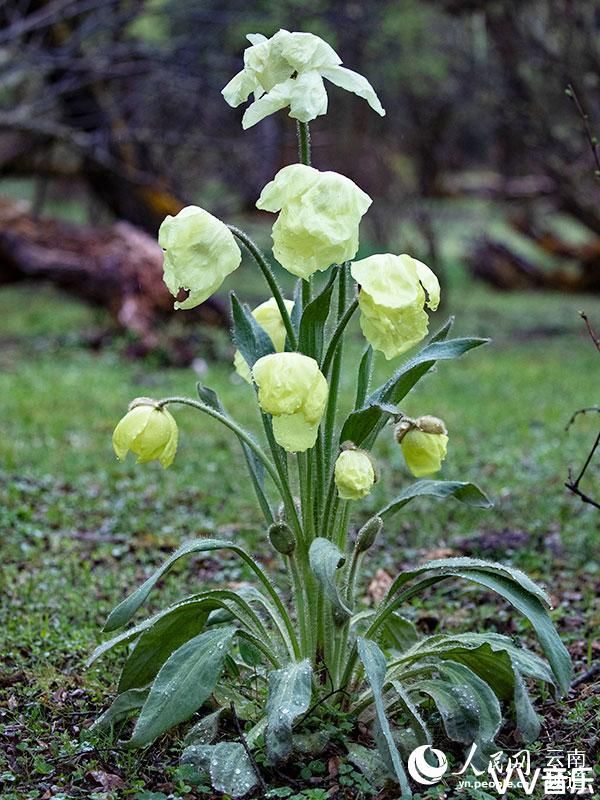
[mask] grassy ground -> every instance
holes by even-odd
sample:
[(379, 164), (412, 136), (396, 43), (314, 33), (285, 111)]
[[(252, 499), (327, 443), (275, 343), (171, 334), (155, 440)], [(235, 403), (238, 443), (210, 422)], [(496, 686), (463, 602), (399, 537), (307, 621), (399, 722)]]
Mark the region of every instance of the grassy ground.
[[(4, 666), (0, 672), (0, 781), (5, 799), (134, 797), (150, 800), (201, 796), (202, 786), (192, 792), (185, 772), (177, 768), (177, 744), (170, 738), (141, 754), (131, 754), (111, 742), (88, 738), (84, 730), (112, 698), (114, 658), (86, 673), (82, 662), (101, 638), (100, 627), (109, 609), (185, 538), (202, 532), (237, 538), (275, 569), (232, 439), (214, 423), (188, 410), (176, 411), (181, 433), (181, 448), (171, 470), (117, 463), (110, 449), (110, 432), (133, 396), (193, 393), (197, 377), (191, 369), (167, 369), (151, 361), (131, 363), (122, 357), (119, 344), (98, 354), (81, 345), (87, 332), (107, 324), (103, 316), (42, 288), (0, 291), (0, 584), (3, 588), (0, 635)], [(390, 571), (440, 550), (502, 558), (525, 569), (548, 587), (555, 600), (555, 619), (574, 658), (577, 675), (586, 671), (599, 650), (592, 637), (600, 619), (594, 600), (599, 591), (598, 513), (567, 493), (563, 485), (569, 465), (580, 465), (597, 430), (597, 419), (581, 418), (567, 435), (565, 425), (574, 409), (598, 403), (599, 358), (585, 334), (576, 309), (583, 307), (600, 321), (598, 299), (519, 294), (501, 295), (458, 283), (446, 311), (458, 314), (458, 332), (490, 335), (494, 342), (459, 361), (443, 365), (422, 383), (404, 406), (408, 413), (433, 413), (444, 418), (450, 430), (450, 448), (443, 477), (476, 480), (496, 502), (493, 511), (480, 512), (453, 504), (415, 503), (387, 532), (370, 569)], [(527, 637), (526, 628), (503, 606), (453, 586), (415, 610), (420, 625), (434, 630), (482, 626)], [(551, 744), (591, 754), (598, 730), (590, 683), (583, 683), (558, 705), (543, 697), (538, 703), (547, 720), (539, 747)], [(207, 581), (226, 585), (246, 578), (235, 561), (221, 556), (196, 561), (157, 592), (150, 609)], [(256, 427), (250, 390), (235, 381), (228, 363), (208, 364), (202, 381), (218, 390), (225, 405), (247, 426)], [(384, 436), (378, 454), (384, 479), (355, 518), (358, 525), (386, 494), (409, 479), (397, 448)], [(351, 397), (358, 346), (358, 332), (347, 358), (343, 389)], [(600, 494), (597, 468), (588, 476), (590, 490)], [(320, 799), (317, 766), (314, 793), (293, 796)], [(383, 378), (390, 366), (378, 362), (377, 373)], [(358, 788), (338, 797), (362, 797)]]

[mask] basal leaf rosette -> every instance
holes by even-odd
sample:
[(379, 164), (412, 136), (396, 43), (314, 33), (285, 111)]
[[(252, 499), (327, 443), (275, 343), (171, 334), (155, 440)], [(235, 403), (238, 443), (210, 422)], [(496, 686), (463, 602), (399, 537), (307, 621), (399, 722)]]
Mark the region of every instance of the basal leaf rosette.
[[(275, 299), (271, 298), (255, 308), (251, 313), (261, 327), (267, 334), (271, 340), (276, 352), (283, 352), (286, 340), (286, 329), (279, 308)], [(234, 366), (237, 373), (248, 383), (252, 382), (251, 373), (246, 361), (240, 352), (236, 351), (234, 357)], [(284, 304), (289, 314), (294, 306), (294, 302), (290, 300), (284, 299)]]
[(360, 286), (359, 299), (360, 323), (364, 336), (375, 349), (381, 351), (387, 359), (398, 356), (423, 339), (428, 332), (428, 316), (424, 308), (436, 309), (440, 299), (440, 286), (437, 278), (429, 267), (408, 255), (379, 254), (354, 262), (351, 267), (352, 276)]
[(275, 213), (280, 212), (272, 230), (273, 255), (287, 271), (306, 280), (315, 272), (325, 270), (334, 263), (342, 263), (353, 258), (358, 250), (360, 221), (372, 202), (371, 198), (348, 178), (337, 173), (328, 171), (324, 172), (302, 164), (285, 166), (264, 188), (256, 204), (259, 209)]
[(448, 433), (444, 422), (439, 418), (425, 414), (415, 420), (405, 419), (399, 422), (395, 430), (396, 439), (400, 443), (406, 464), (415, 477), (422, 477), (433, 474), (439, 471), (447, 453)]
[(315, 445), (318, 429), (326, 405), (328, 394), (328, 385), (315, 360), (300, 353), (283, 352), (263, 356), (253, 365), (252, 374), (258, 389), (259, 404), (264, 411), (272, 415), (273, 421), (273, 434), (278, 444), (289, 452), (304, 452)]
[(384, 117), (385, 112), (371, 84), (360, 74), (341, 66), (342, 61), (334, 50), (324, 41), (314, 34), (302, 32), (290, 32), (282, 28), (270, 38), (257, 33), (246, 36), (252, 45), (244, 51), (244, 67), (221, 91), (228, 105), (235, 107), (248, 100), (250, 94), (254, 93), (254, 101), (245, 112), (242, 121), (243, 128), (247, 129), (271, 114), (289, 106), (289, 117), (305, 123), (327, 112), (328, 98), (323, 79), (327, 79), (343, 89), (351, 92), (366, 100), (377, 113)]
[(131, 403), (127, 414), (120, 421), (115, 428), (112, 439), (114, 452), (120, 460), (124, 459), (129, 451), (138, 456), (137, 463), (143, 464), (157, 459), (165, 469), (173, 462), (176, 453), (178, 441), (178, 429), (175, 419), (166, 408), (158, 406), (156, 402), (148, 398), (138, 398)]
[(186, 290), (190, 293), (186, 299), (175, 303), (175, 309), (191, 309), (203, 302), (219, 289), (225, 278), (241, 264), (241, 252), (231, 232), (224, 223), (205, 210), (196, 206), (188, 206), (180, 211), (176, 216), (167, 216), (161, 225), (159, 231), (159, 243), (165, 252), (164, 259), (164, 281), (172, 295), (176, 297), (181, 289)]

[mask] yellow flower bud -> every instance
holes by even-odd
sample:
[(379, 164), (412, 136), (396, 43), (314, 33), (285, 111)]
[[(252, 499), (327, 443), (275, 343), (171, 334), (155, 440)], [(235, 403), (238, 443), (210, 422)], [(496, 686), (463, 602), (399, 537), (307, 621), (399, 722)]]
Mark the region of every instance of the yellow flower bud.
[(352, 276), (360, 284), (359, 305), (361, 313), (360, 324), (365, 337), (375, 349), (380, 350), (389, 359), (401, 354), (423, 339), (428, 329), (428, 317), (424, 309), (425, 305), (435, 311), (440, 301), (440, 287), (436, 276), (426, 265), (407, 255), (379, 254), (353, 263), (351, 268)]
[(273, 254), (283, 267), (296, 276), (307, 279), (315, 272), (325, 270), (334, 263), (342, 263), (353, 258), (357, 251), (359, 242), (358, 235), (360, 220), (371, 204), (371, 198), (349, 179), (334, 172), (323, 172), (301, 164), (294, 164), (283, 168), (270, 183), (265, 186), (256, 204), (259, 209), (280, 213), (272, 228)]
[(369, 494), (376, 479), (375, 471), (370, 457), (364, 450), (354, 449), (348, 449), (341, 452), (336, 461), (334, 471), (334, 477), (340, 498), (346, 500), (360, 500)]
[(448, 439), (447, 430), (442, 420), (431, 416), (423, 416), (413, 420), (402, 420), (396, 428), (396, 438), (400, 443), (406, 463), (415, 477), (422, 477), (439, 471), (446, 455)]
[[(274, 297), (256, 307), (252, 312), (253, 316), (261, 327), (268, 335), (273, 343), (276, 352), (281, 352), (284, 350), (286, 338), (286, 330), (278, 307)], [(248, 383), (252, 382), (250, 370), (245, 360), (239, 351), (236, 351), (234, 358), (234, 364), (236, 372)], [(290, 314), (294, 305), (293, 301), (284, 299), (284, 303), (287, 309)]]
[(261, 408), (273, 416), (273, 432), (276, 440), (287, 452), (303, 452), (315, 445), (319, 425), (326, 405), (328, 393), (327, 381), (320, 371), (317, 363), (314, 359), (299, 353), (284, 352), (266, 355), (255, 363), (251, 373), (258, 388), (258, 398)]
[(158, 407), (153, 400), (146, 398), (139, 398), (130, 404), (130, 409), (117, 425), (113, 433), (112, 442), (115, 453), (120, 460), (124, 460), (129, 450), (138, 456), (137, 463), (146, 463), (153, 460), (158, 460), (164, 468), (169, 467), (173, 461), (177, 449), (178, 437), (178, 429), (174, 418), (166, 408)]
[(175, 303), (176, 309), (190, 309), (202, 303), (218, 290), (226, 277), (238, 267), (241, 262), (241, 253), (231, 232), (224, 223), (206, 211), (196, 206), (188, 206), (180, 211), (176, 216), (167, 216), (159, 228), (158, 242), (165, 252), (164, 261), (164, 281), (172, 295), (176, 297), (181, 289), (189, 291), (189, 295), (185, 300)]
[(307, 122), (327, 112), (328, 100), (323, 78), (365, 99), (374, 110), (382, 116), (385, 112), (371, 84), (362, 75), (341, 66), (341, 60), (334, 50), (323, 40), (311, 33), (286, 31), (281, 29), (269, 39), (260, 34), (251, 34), (247, 37), (252, 45), (244, 51), (244, 68), (221, 91), (228, 105), (236, 107), (247, 100), (250, 94), (254, 93), (254, 101), (245, 112), (242, 122), (243, 127), (247, 129), (269, 115), (289, 106), (289, 116), (303, 122)]

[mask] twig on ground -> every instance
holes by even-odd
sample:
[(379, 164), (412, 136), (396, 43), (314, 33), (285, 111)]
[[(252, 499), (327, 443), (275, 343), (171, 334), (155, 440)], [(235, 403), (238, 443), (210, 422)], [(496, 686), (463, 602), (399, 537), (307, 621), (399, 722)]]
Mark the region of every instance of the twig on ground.
[(583, 684), (591, 682), (596, 675), (600, 674), (600, 661), (596, 661), (588, 670), (577, 677), (572, 683), (571, 688), (575, 688)]

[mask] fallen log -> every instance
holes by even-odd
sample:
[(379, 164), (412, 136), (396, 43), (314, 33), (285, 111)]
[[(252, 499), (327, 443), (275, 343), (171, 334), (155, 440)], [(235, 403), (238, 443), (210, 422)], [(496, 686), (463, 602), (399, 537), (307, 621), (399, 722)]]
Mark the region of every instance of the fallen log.
[[(173, 313), (173, 300), (162, 279), (163, 254), (155, 239), (129, 222), (119, 222), (109, 226), (93, 226), (75, 225), (61, 220), (34, 218), (27, 205), (0, 198), (0, 285), (26, 281), (47, 281), (82, 300), (107, 309), (119, 327), (134, 334), (140, 343), (142, 351), (149, 351), (157, 345), (158, 322)], [(195, 309), (180, 313), (182, 319), (212, 325), (229, 325), (225, 306), (215, 297)]]

